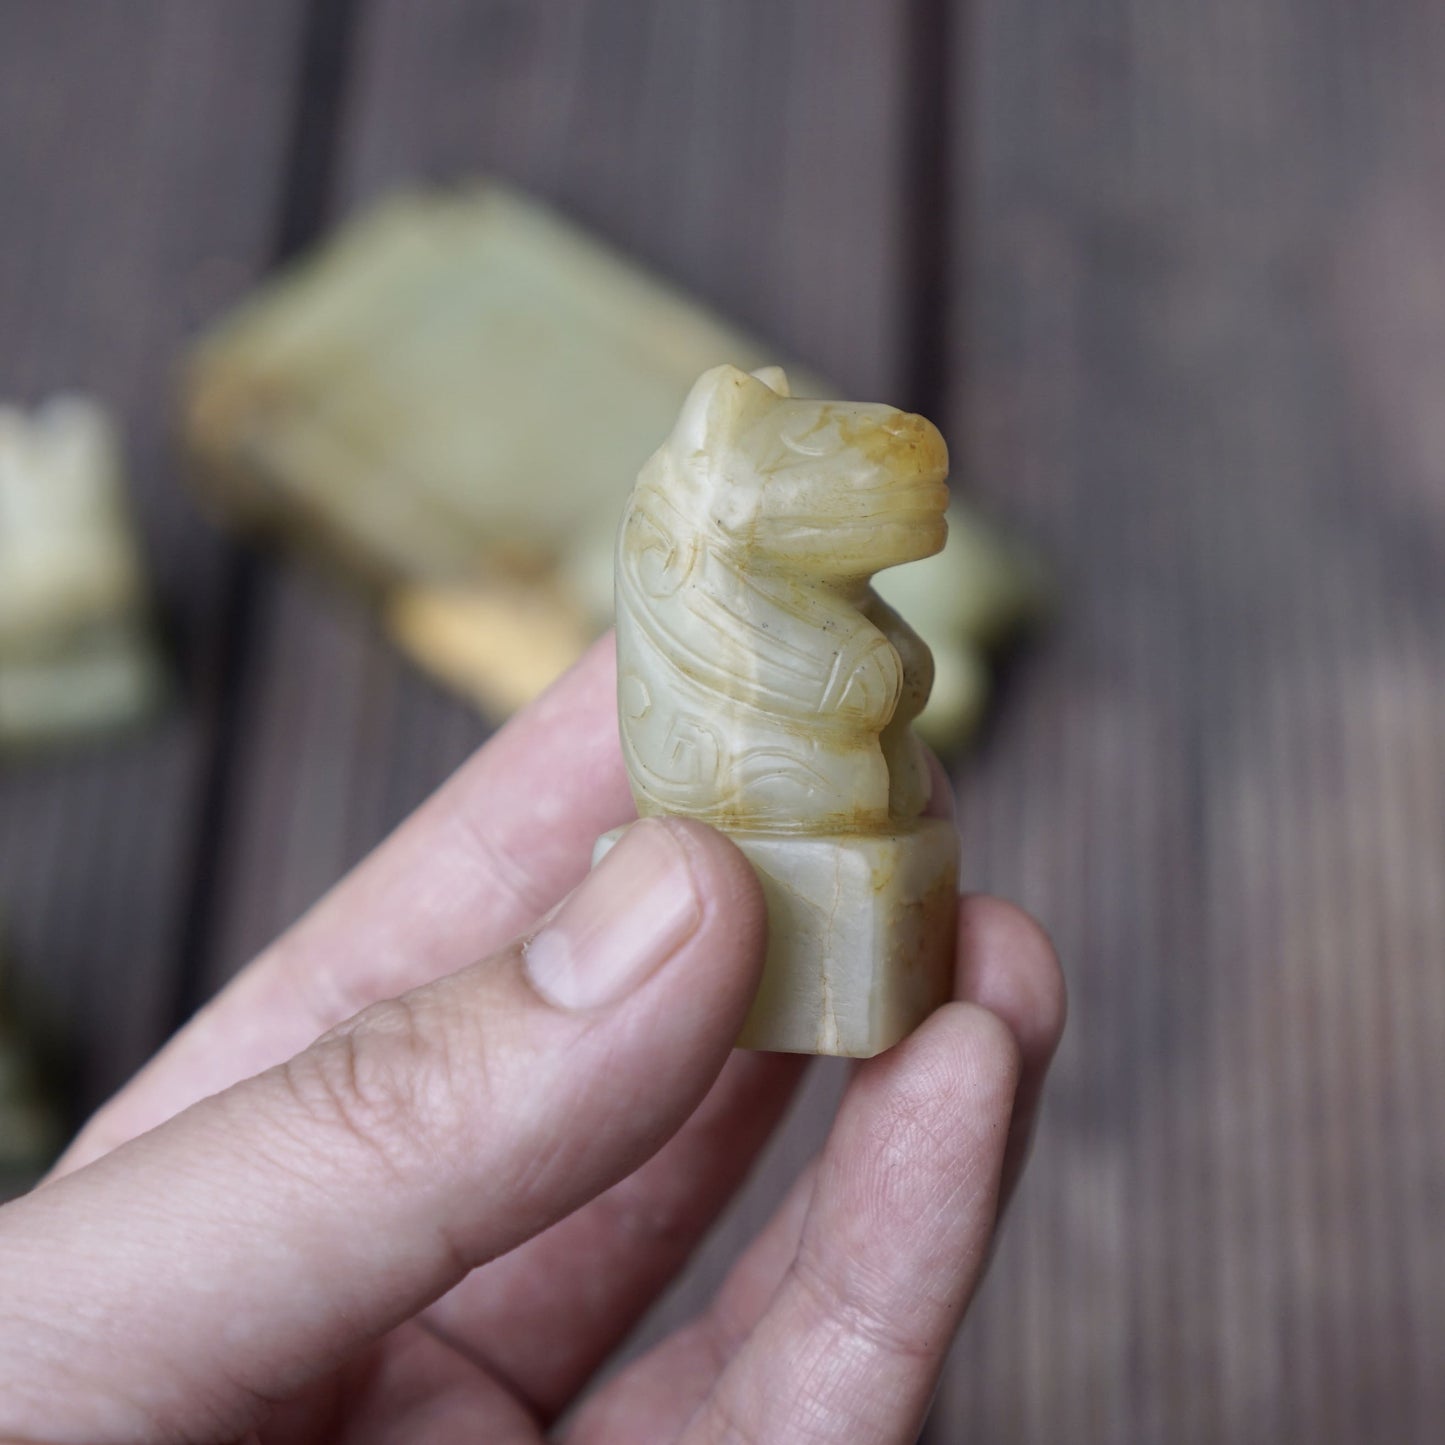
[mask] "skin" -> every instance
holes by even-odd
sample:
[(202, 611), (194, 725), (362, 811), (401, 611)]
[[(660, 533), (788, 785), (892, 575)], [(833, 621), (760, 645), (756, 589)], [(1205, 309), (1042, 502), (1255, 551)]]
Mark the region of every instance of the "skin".
[[(381, 847), (202, 1011), (83, 1131), (47, 1182), (0, 1213), (0, 1441), (528, 1442), (541, 1439), (684, 1262), (784, 1112), (805, 1061), (729, 1050), (760, 970), (765, 922), (755, 879), (721, 834), (678, 820), (642, 822), (617, 846), (602, 905), (586, 880), (592, 839), (633, 815), (616, 739), (610, 640), (488, 744)], [(969, 897), (961, 909), (957, 996), (899, 1046), (857, 1068), (827, 1142), (702, 1315), (587, 1398), (569, 1419), (566, 1438), (588, 1445), (661, 1441), (902, 1442), (914, 1439), (1024, 1159), (1045, 1073), (1064, 1022), (1064, 987), (1047, 937), (1011, 904)], [(657, 883), (641, 888), (641, 862), (666, 854), (691, 927), (629, 992), (574, 1007), (543, 968), (537, 921), (575, 886), (549, 937), (603, 905), (626, 938), (660, 916)], [(577, 987), (596, 994), (605, 972), (584, 946), (574, 958)], [(952, 807), (936, 763), (933, 811)]]

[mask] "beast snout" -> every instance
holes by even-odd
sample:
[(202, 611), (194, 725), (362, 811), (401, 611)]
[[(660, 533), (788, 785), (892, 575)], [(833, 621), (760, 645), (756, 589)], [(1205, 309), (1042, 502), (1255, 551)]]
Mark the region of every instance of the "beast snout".
[(923, 416), (911, 413), (898, 413), (881, 428), (886, 441), (882, 450), (887, 454), (878, 456), (879, 462), (893, 471), (911, 476), (920, 481), (942, 482), (948, 475), (948, 451), (943, 436), (935, 425)]
[(876, 469), (869, 488), (887, 498), (887, 511), (895, 515), (929, 516), (943, 513), (948, 504), (948, 455), (946, 443), (937, 427), (919, 414), (893, 412), (880, 421), (864, 450)]

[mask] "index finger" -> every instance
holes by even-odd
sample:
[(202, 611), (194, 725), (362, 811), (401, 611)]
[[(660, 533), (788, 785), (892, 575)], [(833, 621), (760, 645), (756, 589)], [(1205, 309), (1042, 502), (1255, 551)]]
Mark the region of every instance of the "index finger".
[(609, 633), (547, 692), (512, 719), (380, 846), (198, 1013), (135, 1078), (91, 1120), (57, 1167), (58, 1174), (72, 1171), (204, 1097), (285, 1060), (367, 1005), (454, 972), (500, 947), (530, 925), (587, 873), (595, 838), (635, 815), (617, 735), (614, 644)]

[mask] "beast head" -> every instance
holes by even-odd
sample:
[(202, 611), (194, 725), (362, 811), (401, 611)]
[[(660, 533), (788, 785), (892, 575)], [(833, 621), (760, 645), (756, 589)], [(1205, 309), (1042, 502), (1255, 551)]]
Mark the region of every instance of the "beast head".
[(727, 364), (706, 372), (693, 387), (671, 436), (652, 460), (639, 482), (656, 485), (673, 507), (686, 513), (696, 532), (747, 553), (749, 567), (764, 571), (776, 566), (823, 579), (859, 577), (940, 551), (946, 538), (947, 450), (939, 431), (925, 418), (884, 405), (818, 401), (791, 397), (783, 370), (771, 366), (751, 375)]

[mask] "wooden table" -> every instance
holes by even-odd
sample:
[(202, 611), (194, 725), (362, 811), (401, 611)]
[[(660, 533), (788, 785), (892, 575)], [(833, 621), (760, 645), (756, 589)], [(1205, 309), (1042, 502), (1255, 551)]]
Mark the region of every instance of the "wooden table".
[[(183, 703), (143, 738), (0, 774), (0, 901), (14, 948), (66, 1027), (84, 1106), (117, 1085), (172, 1025), (374, 843), (483, 737), (474, 717), (415, 677), (346, 600), (271, 560), (242, 555), (192, 512), (169, 441), (175, 357), (194, 330), (339, 217), (401, 181), (496, 172), (533, 190), (859, 394), (920, 407), (945, 424), (966, 486), (1039, 540), (1060, 574), (1067, 604), (1050, 638), (1009, 678), (990, 738), (960, 776), (969, 877), (1043, 915), (1067, 960), (1074, 1010), (1029, 1180), (941, 1393), (928, 1439), (1027, 1442), (1428, 1441), (1445, 1433), (1445, 147), (1445, 9), (1429, 0), (976, 1), (804, 0), (790, 5), (484, 0), (130, 0), (123, 6), (0, 0), (0, 394), (34, 398), (60, 386), (91, 388), (125, 413), (142, 519), (183, 675)], [(825, 1068), (748, 1193), (648, 1330), (688, 1313), (819, 1135), (839, 1077)]]

